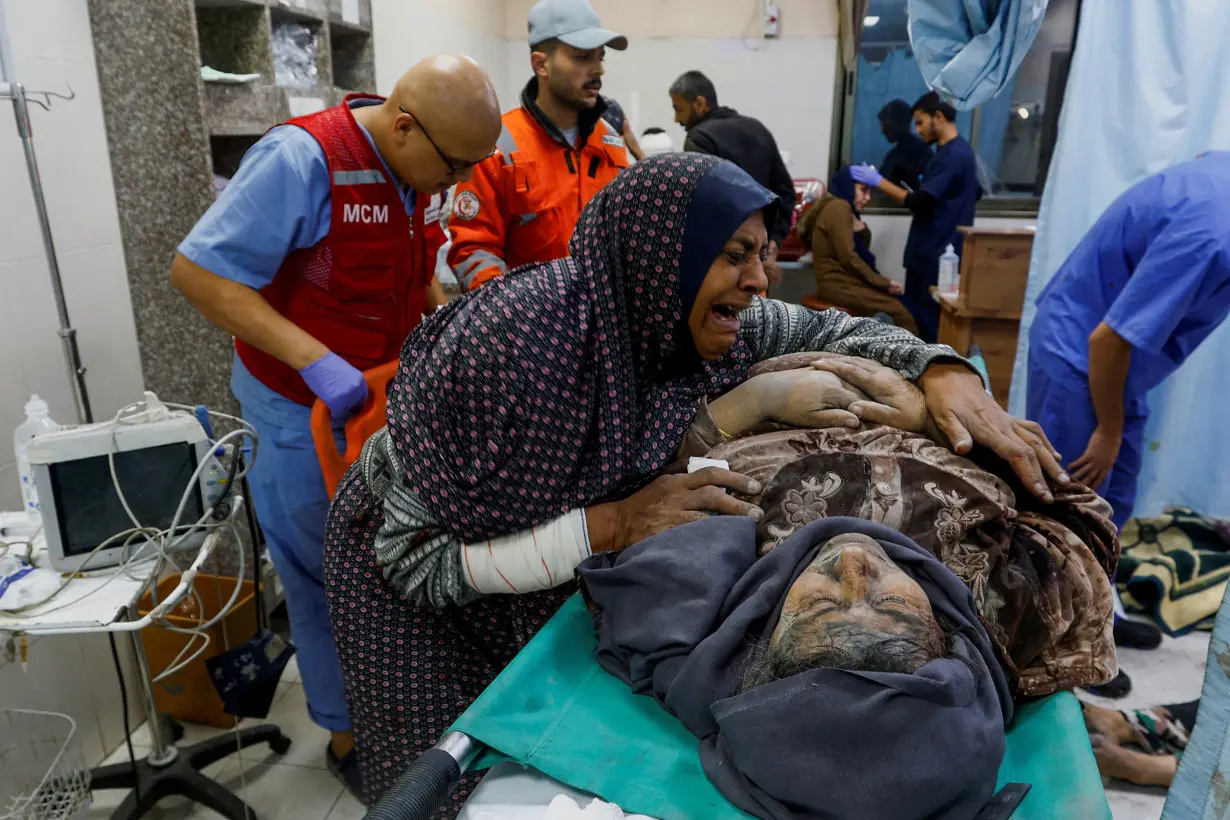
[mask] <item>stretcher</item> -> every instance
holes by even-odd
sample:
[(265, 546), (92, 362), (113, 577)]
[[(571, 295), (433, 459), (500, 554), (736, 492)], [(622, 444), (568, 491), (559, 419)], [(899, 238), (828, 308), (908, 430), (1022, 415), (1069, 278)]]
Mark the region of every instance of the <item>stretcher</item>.
[[(634, 695), (626, 685), (601, 670), (594, 659), (596, 641), (592, 619), (578, 596), (572, 597), (433, 747), (423, 754), (367, 814), (368, 820), (417, 820), (428, 817), (450, 795), (462, 773), (515, 762), (532, 770), (535, 783), (556, 783), (559, 792), (592, 794), (632, 812), (666, 820), (732, 820), (749, 817), (731, 805), (703, 775), (696, 739), (649, 697)], [(1077, 700), (1070, 692), (1020, 705), (1007, 735), (1007, 749), (998, 784), (1023, 783), (1031, 787), (1013, 813), (987, 816), (1019, 820), (1112, 820)], [(356, 460), (366, 439), (385, 425), (386, 394), (399, 362), (393, 361), (365, 373), (370, 392), (369, 401), (345, 423), (346, 450), (338, 451), (327, 406), (319, 401), (312, 411), (312, 432), (328, 490), (332, 495), (348, 467)], [(482, 799), (481, 785), (470, 802)], [(482, 816), (481, 805), (470, 816)]]
[[(595, 637), (592, 619), (578, 596), (572, 597), (433, 747), (423, 754), (367, 814), (368, 820), (420, 820), (427, 817), (449, 796), (462, 773), (513, 760), (563, 784), (559, 792), (593, 794), (630, 812), (668, 820), (732, 820), (749, 817), (726, 801), (702, 773), (697, 740), (651, 698), (633, 694), (625, 684), (601, 670), (594, 659)], [(986, 815), (1017, 820), (1110, 820), (1111, 814), (1077, 700), (1070, 692), (1020, 705), (1007, 735), (1007, 749), (998, 784), (1025, 783), (1031, 788), (1013, 812)], [(467, 806), (468, 816), (483, 816), (482, 806)], [(481, 797), (482, 785), (470, 801)]]

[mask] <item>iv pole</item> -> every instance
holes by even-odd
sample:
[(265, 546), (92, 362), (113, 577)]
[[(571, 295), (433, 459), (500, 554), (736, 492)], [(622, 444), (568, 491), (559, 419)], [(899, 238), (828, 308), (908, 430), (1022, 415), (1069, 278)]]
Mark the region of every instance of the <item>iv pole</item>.
[(93, 421), (85, 377), (86, 369), (81, 359), (75, 330), (71, 324), (34, 148), (32, 128), (29, 112), (30, 102), (50, 111), (51, 96), (67, 100), (73, 99), (76, 95), (69, 86), (67, 95), (49, 91), (29, 91), (19, 82), (0, 82), (0, 99), (12, 100), (19, 135), (22, 141), (32, 192), (40, 227), (60, 324), (59, 333), (68, 367), (78, 423), (88, 423)]

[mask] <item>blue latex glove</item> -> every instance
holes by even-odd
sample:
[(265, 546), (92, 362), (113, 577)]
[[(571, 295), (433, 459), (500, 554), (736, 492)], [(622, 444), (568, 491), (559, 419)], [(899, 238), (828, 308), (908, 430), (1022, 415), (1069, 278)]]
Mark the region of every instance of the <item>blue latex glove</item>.
[(853, 178), (856, 182), (864, 184), (874, 188), (878, 186), (884, 177), (874, 167), (868, 164), (860, 164), (851, 166), (850, 171)]
[(343, 359), (331, 352), (299, 371), (308, 386), (328, 407), (333, 419), (341, 419), (363, 403), (368, 395), (368, 387), (362, 373)]

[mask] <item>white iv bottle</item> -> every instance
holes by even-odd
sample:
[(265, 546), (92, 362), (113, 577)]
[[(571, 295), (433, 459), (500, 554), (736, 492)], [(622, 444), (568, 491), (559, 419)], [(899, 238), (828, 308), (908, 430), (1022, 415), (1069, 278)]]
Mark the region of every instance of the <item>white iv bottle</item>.
[(938, 293), (943, 294), (956, 294), (959, 290), (959, 270), (960, 260), (952, 244), (948, 244), (944, 252), (939, 258)]
[(14, 452), (20, 479), (23, 508), (30, 524), (36, 526), (41, 523), (41, 517), (37, 492), (34, 486), (28, 455), (29, 442), (38, 435), (58, 430), (60, 426), (50, 418), (48, 405), (35, 393), (25, 406), (26, 420), (14, 430)]

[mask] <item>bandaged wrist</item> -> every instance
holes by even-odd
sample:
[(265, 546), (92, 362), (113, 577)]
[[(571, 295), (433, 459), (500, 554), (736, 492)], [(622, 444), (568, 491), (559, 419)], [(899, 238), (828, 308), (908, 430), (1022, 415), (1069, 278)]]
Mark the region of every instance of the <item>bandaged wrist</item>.
[(577, 509), (546, 523), (509, 535), (474, 544), (463, 545), (461, 549), (461, 566), (466, 583), (479, 594), (519, 594), (550, 589), (572, 580), (574, 572), (579, 563), (591, 554), (583, 509)]

